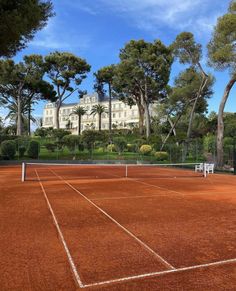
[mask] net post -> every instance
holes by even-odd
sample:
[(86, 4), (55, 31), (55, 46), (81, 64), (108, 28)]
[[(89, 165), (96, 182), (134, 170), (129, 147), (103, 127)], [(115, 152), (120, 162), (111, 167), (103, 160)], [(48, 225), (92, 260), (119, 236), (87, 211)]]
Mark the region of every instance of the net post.
[(21, 179), (23, 183), (25, 181), (26, 173), (26, 164), (24, 161), (22, 164), (22, 178)]
[(125, 168), (125, 176), (127, 179), (128, 175), (128, 165), (126, 163)]
[(207, 166), (205, 162), (203, 165), (203, 177), (206, 178), (207, 176)]

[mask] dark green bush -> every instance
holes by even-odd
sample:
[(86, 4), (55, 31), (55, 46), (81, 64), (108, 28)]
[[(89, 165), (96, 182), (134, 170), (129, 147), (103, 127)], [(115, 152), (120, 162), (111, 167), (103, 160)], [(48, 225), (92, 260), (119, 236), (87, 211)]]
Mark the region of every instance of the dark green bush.
[(19, 156), (21, 159), (23, 157), (26, 151), (26, 147), (22, 145), (23, 146), (19, 146), (18, 150)]
[(15, 142), (11, 140), (6, 140), (1, 143), (1, 152), (4, 159), (9, 160), (14, 159), (16, 153), (16, 149)]
[(48, 151), (52, 152), (56, 152), (55, 151), (57, 147), (57, 145), (53, 143), (47, 143), (46, 145), (45, 143), (45, 147)]
[(136, 150), (136, 146), (137, 145), (133, 144), (128, 143), (127, 146), (128, 153), (129, 152), (135, 152)]
[(77, 135), (67, 135), (63, 137), (62, 141), (67, 148), (68, 148), (70, 152), (73, 152), (78, 149), (78, 147), (80, 143), (80, 137)]
[(39, 155), (40, 149), (40, 144), (36, 141), (32, 140), (29, 144), (28, 151), (28, 155), (30, 158), (37, 159)]
[(126, 140), (125, 139), (121, 137), (116, 137), (118, 138), (114, 138), (113, 140), (114, 146), (115, 144), (116, 149), (120, 155), (126, 148), (127, 146)]
[(63, 129), (53, 129), (51, 135), (52, 133), (52, 137), (57, 139), (58, 140), (62, 140), (63, 138), (64, 137), (71, 134), (71, 132), (67, 130)]
[(5, 135), (1, 134), (0, 137), (0, 144), (4, 141), (14, 140), (18, 138), (18, 136), (14, 135)]
[(157, 153), (156, 151), (154, 155), (158, 162), (159, 161), (164, 161), (168, 160), (168, 156), (169, 157), (167, 152), (162, 151), (158, 151)]

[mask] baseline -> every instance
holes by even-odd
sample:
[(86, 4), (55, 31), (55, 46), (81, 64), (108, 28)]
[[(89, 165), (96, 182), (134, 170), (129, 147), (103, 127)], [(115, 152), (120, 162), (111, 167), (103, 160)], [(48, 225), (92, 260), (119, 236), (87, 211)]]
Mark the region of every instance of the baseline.
[(120, 278), (112, 280), (105, 281), (89, 284), (84, 285), (83, 288), (93, 287), (95, 286), (108, 285), (114, 283), (125, 282), (137, 279), (159, 276), (167, 274), (176, 273), (178, 273), (191, 270), (203, 268), (206, 268), (214, 266), (218, 266), (232, 263), (236, 263), (236, 258), (233, 259), (225, 260), (209, 263), (205, 264), (197, 265), (169, 270), (158, 272), (147, 273), (134, 276)]

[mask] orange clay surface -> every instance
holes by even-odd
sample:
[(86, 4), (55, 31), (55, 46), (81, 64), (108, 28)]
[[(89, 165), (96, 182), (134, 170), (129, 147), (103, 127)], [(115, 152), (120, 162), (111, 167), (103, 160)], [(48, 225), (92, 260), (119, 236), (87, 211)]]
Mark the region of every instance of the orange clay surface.
[[(155, 175), (156, 169), (148, 168), (141, 176), (140, 169), (133, 172), (133, 178), (118, 178), (124, 174), (122, 168), (111, 168), (105, 173), (103, 168), (83, 166), (79, 171), (76, 167), (56, 166), (41, 167), (29, 166), (27, 173), (27, 181), (21, 182), (21, 166), (0, 166), (0, 290), (152, 290), (236, 290), (236, 176), (214, 174), (207, 177), (193, 177), (192, 172), (183, 170), (180, 175), (172, 169), (165, 169), (161, 174)], [(103, 172), (103, 179), (97, 178)]]

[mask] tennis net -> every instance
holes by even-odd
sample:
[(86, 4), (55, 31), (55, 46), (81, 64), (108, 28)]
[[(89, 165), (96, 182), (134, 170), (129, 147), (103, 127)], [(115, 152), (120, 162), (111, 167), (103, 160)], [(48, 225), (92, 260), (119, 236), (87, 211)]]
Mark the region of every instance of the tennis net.
[(148, 178), (152, 179), (159, 178), (175, 178), (206, 177), (206, 172), (204, 164), (196, 163), (163, 164), (69, 164), (47, 163), (22, 163), (22, 181), (37, 179), (37, 173), (39, 173), (42, 180), (55, 180), (59, 177), (70, 180), (77, 179), (105, 179), (128, 178), (138, 179), (139, 178)]

